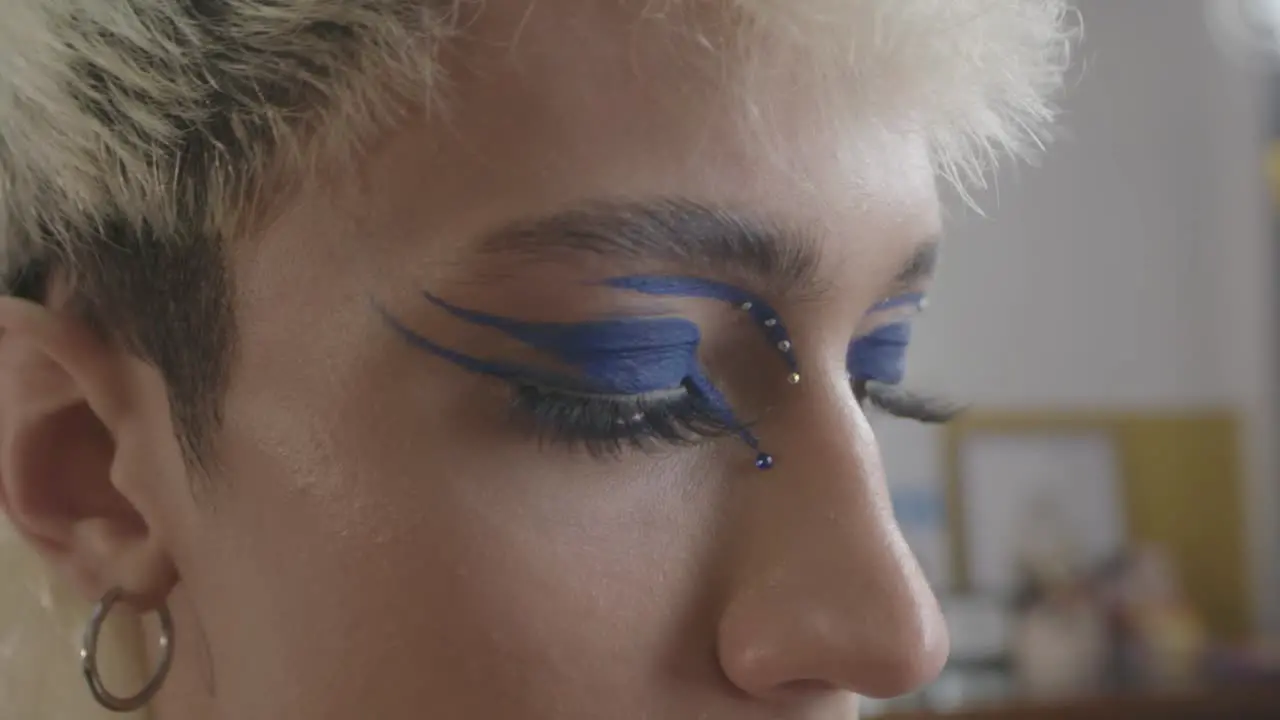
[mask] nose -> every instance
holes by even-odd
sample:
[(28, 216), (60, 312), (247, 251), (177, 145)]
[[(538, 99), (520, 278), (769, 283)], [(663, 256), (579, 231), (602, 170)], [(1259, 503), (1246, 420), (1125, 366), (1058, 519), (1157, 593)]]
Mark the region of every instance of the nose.
[[(768, 425), (794, 428), (789, 432), (762, 430), (777, 450), (777, 466), (742, 489), (733, 508), (731, 580), (718, 625), (718, 654), (723, 673), (744, 692), (765, 700), (841, 689), (877, 699), (909, 693), (938, 675), (949, 651), (948, 635), (936, 601), (893, 518), (877, 444), (863, 413), (851, 400), (828, 404), (821, 412)], [(812, 414), (818, 403), (800, 403)]]

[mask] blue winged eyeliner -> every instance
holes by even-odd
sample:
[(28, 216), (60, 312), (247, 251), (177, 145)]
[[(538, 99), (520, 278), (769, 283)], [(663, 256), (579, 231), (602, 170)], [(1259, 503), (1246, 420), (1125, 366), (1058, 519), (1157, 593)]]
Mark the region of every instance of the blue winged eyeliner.
[[(530, 366), (483, 359), (445, 347), (417, 334), (382, 310), (382, 315), (407, 342), (470, 371), (514, 382), (539, 383), (561, 391), (613, 396), (637, 396), (681, 389), (696, 396), (722, 427), (735, 431), (747, 445), (759, 451), (759, 441), (737, 418), (727, 400), (706, 375), (697, 354), (702, 335), (696, 323), (680, 318), (629, 318), (562, 323), (524, 321), (459, 307), (424, 291), (426, 301), (465, 321), (496, 330), (574, 369), (578, 375), (568, 375)], [(756, 465), (772, 466), (772, 458), (759, 452)], [(627, 424), (623, 417), (618, 424)]]
[[(472, 372), (504, 380), (516, 387), (518, 397), (551, 424), (574, 424), (588, 427), (580, 433), (589, 441), (616, 439), (622, 432), (674, 440), (687, 439), (682, 428), (704, 436), (717, 432), (733, 432), (757, 452), (756, 466), (763, 471), (774, 467), (774, 456), (762, 451), (757, 437), (740, 422), (726, 397), (710, 380), (698, 357), (702, 334), (695, 323), (679, 317), (626, 317), (566, 323), (525, 321), (461, 307), (428, 292), (421, 293), (426, 301), (464, 322), (496, 330), (564, 366), (564, 371), (483, 358), (451, 349), (418, 334), (378, 307), (386, 322), (411, 345)], [(604, 286), (647, 295), (718, 300), (749, 314), (785, 362), (792, 385), (801, 381), (792, 341), (779, 313), (759, 296), (727, 283), (685, 276), (636, 275), (605, 279)], [(846, 358), (848, 373), (853, 381), (897, 385), (903, 378), (911, 325), (901, 321), (878, 329), (850, 343)], [(923, 294), (911, 293), (885, 300), (872, 308), (873, 312), (923, 303)]]

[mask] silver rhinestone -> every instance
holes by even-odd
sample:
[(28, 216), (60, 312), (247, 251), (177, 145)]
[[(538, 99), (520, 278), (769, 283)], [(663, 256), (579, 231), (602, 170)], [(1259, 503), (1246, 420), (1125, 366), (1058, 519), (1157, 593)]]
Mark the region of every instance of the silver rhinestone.
[(740, 305), (740, 309), (744, 311), (750, 311), (754, 306), (752, 302), (745, 302)]
[(801, 381), (801, 377), (800, 373), (796, 372), (792, 373), (788, 376), (788, 382), (793, 385), (799, 384)]
[(779, 350), (785, 353), (790, 351), (792, 347), (792, 342), (785, 340), (778, 342), (777, 346)]
[(635, 413), (631, 418), (632, 422), (640, 422), (644, 420), (644, 415), (641, 413)]
[(777, 326), (778, 322), (776, 318), (770, 318), (763, 321), (764, 326), (771, 328)]

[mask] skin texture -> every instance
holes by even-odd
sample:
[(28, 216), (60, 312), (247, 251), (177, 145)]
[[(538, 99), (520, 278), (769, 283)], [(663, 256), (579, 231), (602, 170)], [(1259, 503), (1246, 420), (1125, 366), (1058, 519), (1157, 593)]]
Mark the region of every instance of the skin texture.
[[(44, 308), (11, 299), (0, 302), (0, 498), (17, 527), (91, 599), (121, 585), (142, 611), (166, 599), (177, 619), (178, 650), (173, 673), (152, 710), (160, 720), (495, 718), (847, 719), (856, 715), (856, 695), (889, 696), (912, 690), (935, 676), (946, 654), (946, 634), (933, 599), (892, 518), (876, 443), (844, 375), (850, 340), (902, 317), (900, 312), (871, 312), (923, 241), (937, 234), (938, 202), (925, 150), (904, 123), (821, 125), (818, 101), (790, 82), (752, 96), (769, 120), (765, 134), (742, 123), (745, 107), (695, 68), (696, 44), (605, 3), (546, 2), (527, 14), (496, 8), (482, 15), (450, 50), (449, 113), (408, 117), (361, 161), (282, 201), (262, 232), (235, 240), (230, 254), (239, 336), (233, 377), (207, 478), (184, 468), (157, 372), (96, 335), (66, 308), (64, 288)], [(597, 458), (571, 447), (539, 444), (511, 417), (506, 386), (411, 347), (372, 308), (371, 297), (413, 331), (478, 356), (529, 361), (528, 349), (425, 303), (424, 288), (461, 306), (526, 321), (580, 322), (644, 307), (699, 323), (705, 366), (779, 462), (763, 474), (739, 438)], [(643, 297), (598, 285), (607, 277), (689, 269), (571, 252), (538, 264), (476, 252), (480, 238), (502, 225), (602, 199), (685, 198), (796, 229), (819, 256), (820, 289), (786, 299), (766, 280), (725, 277), (770, 300), (786, 320), (804, 382), (789, 386), (786, 367), (750, 320), (712, 299)]]

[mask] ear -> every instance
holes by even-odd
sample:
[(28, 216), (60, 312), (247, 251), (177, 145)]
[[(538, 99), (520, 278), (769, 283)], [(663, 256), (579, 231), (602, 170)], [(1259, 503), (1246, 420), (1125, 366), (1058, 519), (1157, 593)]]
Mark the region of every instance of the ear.
[[(162, 461), (163, 453), (136, 450), (157, 442), (154, 418), (156, 400), (135, 358), (101, 338), (78, 313), (52, 302), (49, 307), (17, 298), (0, 298), (0, 506), (19, 533), (92, 601), (118, 586), (139, 610), (153, 609), (166, 597), (178, 578), (161, 528), (165, 512), (172, 512), (174, 477), (172, 463)], [(165, 424), (169, 422), (166, 402), (161, 398)]]

